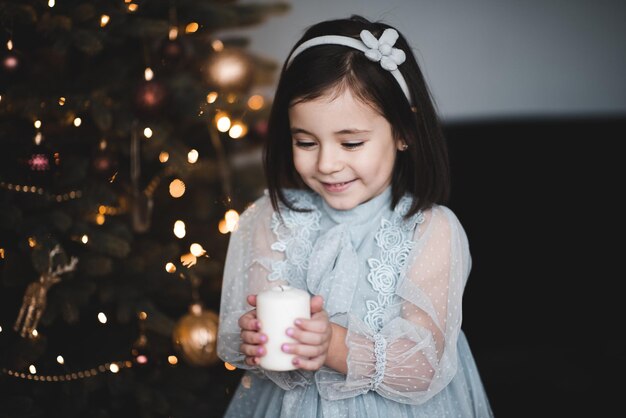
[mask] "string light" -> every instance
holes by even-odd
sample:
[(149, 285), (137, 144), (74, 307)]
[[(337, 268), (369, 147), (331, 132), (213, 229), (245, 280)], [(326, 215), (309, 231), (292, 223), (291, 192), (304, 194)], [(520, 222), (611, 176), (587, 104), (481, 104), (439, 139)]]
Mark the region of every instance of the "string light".
[(37, 242), (35, 238), (33, 237), (29, 237), (28, 240), (29, 247), (34, 248), (37, 244)]
[(33, 329), (33, 331), (31, 333), (34, 338), (37, 338), (38, 337), (38, 333), (37, 329)]
[(59, 97), (58, 102), (58, 103), (60, 106), (64, 106), (66, 102), (66, 98), (64, 97)]
[(100, 25), (101, 27), (105, 27), (109, 22), (110, 20), (110, 16), (103, 14), (100, 19)]
[(159, 155), (159, 161), (162, 163), (164, 163), (168, 161), (169, 159), (169, 153), (165, 151), (162, 151)]
[(212, 47), (214, 51), (219, 52), (223, 51), (224, 47), (224, 45), (222, 41), (220, 40), (214, 40), (213, 42), (212, 40), (211, 47)]
[(227, 114), (223, 112), (221, 112), (216, 115), (216, 124), (218, 131), (222, 132), (226, 132), (230, 129), (231, 123), (231, 121)]
[(197, 150), (193, 149), (188, 152), (188, 162), (192, 164), (196, 163), (199, 157), (199, 154)]
[[(189, 268), (193, 266), (197, 263), (197, 257), (191, 253), (181, 254), (180, 259), (181, 263), (186, 267)], [(182, 276), (181, 274), (181, 278), (185, 278)]]
[(80, 117), (76, 117), (73, 122), (73, 123), (75, 127), (79, 127), (82, 123), (82, 119)]
[(0, 180), (0, 188), (7, 190), (26, 193), (32, 193), (36, 194), (43, 195), (49, 200), (60, 202), (65, 201), (72, 199), (82, 198), (82, 191), (71, 191), (70, 193), (58, 194), (53, 194), (45, 192), (43, 188), (31, 185), (16, 185), (12, 183), (8, 183)]
[(199, 28), (199, 27), (198, 23), (194, 22), (190, 22), (192, 23), (187, 24), (185, 28), (185, 32), (188, 33), (195, 33)]
[(264, 105), (264, 100), (263, 96), (259, 95), (254, 95), (249, 98), (247, 103), (249, 108), (252, 110), (260, 110)]
[(127, 208), (125, 204), (120, 205), (122, 206), (117, 207), (102, 205), (101, 204), (98, 208), (98, 213), (102, 215), (118, 215), (126, 212)]
[(227, 362), (225, 362), (224, 365), (227, 370), (232, 371), (236, 370), (236, 367), (233, 365)]
[(175, 236), (181, 239), (185, 237), (186, 233), (186, 227), (184, 222), (180, 220), (177, 220), (174, 225), (173, 232)]
[(153, 136), (153, 132), (151, 128), (147, 127), (145, 129), (144, 127), (143, 133), (146, 138), (151, 138)]
[[(27, 373), (6, 368), (1, 369), (3, 374), (16, 378), (27, 380), (32, 380), (42, 382), (57, 382), (70, 381), (92, 377), (105, 372), (117, 373), (122, 369), (128, 369), (133, 367), (133, 363), (129, 360), (104, 363), (91, 369), (86, 369), (70, 373), (58, 375), (40, 375), (36, 374), (36, 369), (34, 365), (30, 365), (29, 370), (30, 373)], [(57, 358), (57, 363), (62, 364), (66, 363), (60, 354)]]
[(34, 123), (34, 127), (37, 129), (40, 129), (42, 125), (42, 122), (40, 120), (36, 120)]
[(2, 326), (0, 326), (0, 332), (2, 332)]
[(231, 232), (234, 231), (237, 227), (239, 219), (239, 215), (237, 211), (236, 211), (232, 209), (226, 212), (224, 218), (226, 223), (226, 227), (230, 233)]
[(144, 77), (146, 81), (150, 81), (154, 78), (154, 74), (153, 70), (149, 67), (147, 67), (144, 71)]
[(176, 356), (172, 355), (170, 355), (169, 357), (168, 355), (168, 360), (169, 364), (174, 365), (176, 365), (178, 362), (178, 358)]
[(13, 43), (11, 39), (9, 39), (6, 44), (7, 48), (9, 51), (13, 49)]
[(101, 313), (98, 313), (98, 319), (100, 323), (105, 324), (106, 324), (107, 320), (107, 316), (103, 312), (99, 312)]
[(232, 124), (232, 125), (228, 132), (229, 132), (229, 136), (234, 139), (238, 139), (246, 135), (248, 130), (247, 125), (246, 126), (243, 122), (237, 121)]
[(218, 93), (216, 92), (210, 92), (209, 94), (208, 92), (206, 99), (207, 103), (211, 104), (215, 102), (218, 97)]
[(203, 247), (199, 244), (198, 243), (194, 243), (190, 245), (190, 253), (197, 257), (203, 256), (206, 252)]
[(178, 28), (174, 26), (173, 26), (169, 28), (168, 36), (170, 41), (174, 41), (178, 36)]
[(127, 7), (130, 12), (134, 12), (138, 10), (138, 5), (134, 3), (129, 3)]
[(52, 8), (55, 6), (55, 0), (50, 0), (48, 1), (48, 5), (51, 9)]
[(88, 236), (86, 234), (81, 237), (81, 241), (83, 244), (87, 244), (89, 240)]
[(175, 198), (180, 198), (185, 192), (185, 184), (182, 180), (178, 179), (174, 179), (170, 184), (169, 187), (169, 191), (171, 196)]
[(165, 268), (166, 272), (171, 273), (172, 273), (176, 272), (176, 267), (173, 263), (169, 262), (167, 262)]

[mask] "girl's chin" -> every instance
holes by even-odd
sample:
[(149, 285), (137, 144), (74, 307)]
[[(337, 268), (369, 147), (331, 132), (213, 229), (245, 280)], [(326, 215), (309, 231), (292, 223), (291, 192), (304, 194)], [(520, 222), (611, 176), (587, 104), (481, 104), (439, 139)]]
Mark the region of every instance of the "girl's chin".
[(360, 202), (354, 199), (354, 197), (344, 196), (339, 196), (326, 194), (322, 194), (322, 197), (328, 206), (335, 210), (339, 210), (343, 211), (352, 209), (359, 205)]

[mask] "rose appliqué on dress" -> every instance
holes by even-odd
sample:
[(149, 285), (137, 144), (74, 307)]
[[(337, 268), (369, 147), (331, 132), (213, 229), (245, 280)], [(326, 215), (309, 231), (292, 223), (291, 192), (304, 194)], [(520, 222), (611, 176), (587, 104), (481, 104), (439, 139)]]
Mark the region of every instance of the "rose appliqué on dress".
[(310, 195), (299, 193), (286, 193), (286, 197), (293, 203), (294, 207), (312, 209), (307, 212), (297, 212), (281, 206), (282, 220), (276, 211), (272, 215), (271, 228), (277, 239), (271, 246), (272, 250), (284, 253), (286, 259), (271, 262), (272, 271), (268, 276), (268, 280), (273, 281), (283, 279), (293, 284), (296, 279), (303, 280), (309, 267), (309, 256), (312, 250), (312, 238), (313, 232), (319, 230), (320, 212), (316, 209)]
[(403, 219), (410, 206), (410, 199), (405, 197), (398, 203), (390, 220), (382, 218), (380, 227), (375, 236), (375, 240), (380, 250), (380, 259), (372, 258), (367, 260), (370, 271), (367, 277), (368, 281), (377, 293), (376, 300), (366, 300), (367, 313), (363, 321), (375, 332), (379, 332), (384, 325), (384, 310), (392, 302), (399, 277), (405, 266), (414, 243), (412, 239), (412, 232), (417, 224), (421, 224), (424, 220), (424, 216), (421, 211), (408, 219)]

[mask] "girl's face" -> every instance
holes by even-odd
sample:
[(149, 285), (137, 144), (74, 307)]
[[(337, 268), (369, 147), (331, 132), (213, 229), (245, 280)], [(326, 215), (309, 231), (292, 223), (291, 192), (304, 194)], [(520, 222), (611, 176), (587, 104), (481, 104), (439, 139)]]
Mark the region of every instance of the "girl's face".
[(289, 115), (292, 139), (294, 166), (305, 184), (320, 195), (330, 207), (340, 210), (352, 209), (378, 195), (390, 185), (397, 151), (402, 145), (401, 141), (394, 140), (391, 126), (387, 120), (373, 109), (355, 98), (347, 88), (339, 95), (326, 94), (314, 100), (298, 103), (290, 107)]

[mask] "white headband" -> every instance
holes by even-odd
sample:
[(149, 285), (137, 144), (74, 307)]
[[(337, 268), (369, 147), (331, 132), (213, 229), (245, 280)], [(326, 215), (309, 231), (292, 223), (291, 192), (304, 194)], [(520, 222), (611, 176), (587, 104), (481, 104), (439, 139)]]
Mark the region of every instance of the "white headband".
[(402, 64), (406, 58), (404, 51), (393, 47), (399, 36), (397, 31), (392, 28), (387, 28), (382, 34), (378, 40), (369, 30), (362, 30), (360, 34), (361, 40), (345, 36), (335, 35), (327, 35), (313, 38), (304, 42), (295, 49), (287, 61), (287, 68), (294, 58), (303, 51), (314, 46), (329, 44), (341, 45), (353, 48), (362, 51), (369, 60), (376, 62), (380, 62), (381, 67), (391, 73), (397, 81), (410, 104), (412, 104), (411, 98), (408, 86), (404, 78), (398, 69), (398, 65)]

